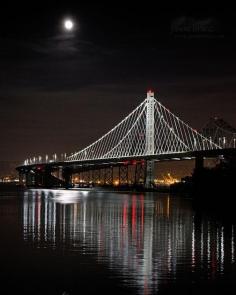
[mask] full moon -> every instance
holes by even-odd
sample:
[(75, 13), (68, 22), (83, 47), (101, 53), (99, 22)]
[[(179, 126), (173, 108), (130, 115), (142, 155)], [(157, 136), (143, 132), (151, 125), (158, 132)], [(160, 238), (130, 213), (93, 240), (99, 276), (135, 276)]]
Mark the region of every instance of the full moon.
[(73, 29), (74, 25), (73, 21), (69, 19), (68, 19), (64, 21), (64, 27), (67, 31), (71, 31)]

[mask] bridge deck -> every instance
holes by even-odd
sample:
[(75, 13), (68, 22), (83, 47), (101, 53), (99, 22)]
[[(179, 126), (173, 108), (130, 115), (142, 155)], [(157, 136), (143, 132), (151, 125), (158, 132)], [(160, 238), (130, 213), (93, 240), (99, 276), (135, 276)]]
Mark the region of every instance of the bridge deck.
[(168, 161), (179, 160), (188, 160), (193, 159), (198, 157), (213, 158), (219, 156), (227, 156), (232, 155), (236, 156), (236, 149), (231, 148), (229, 149), (219, 149), (199, 151), (192, 151), (188, 152), (174, 153), (158, 155), (154, 155), (126, 157), (119, 158), (99, 159), (92, 160), (74, 161), (63, 161), (44, 163), (37, 164), (33, 164), (25, 166), (23, 165), (16, 168), (18, 171), (27, 170), (33, 167), (42, 165), (46, 166), (50, 166), (51, 168), (56, 167), (76, 167), (89, 166), (93, 165), (94, 166), (123, 164), (126, 161), (135, 161), (148, 160), (163, 161), (170, 160)]

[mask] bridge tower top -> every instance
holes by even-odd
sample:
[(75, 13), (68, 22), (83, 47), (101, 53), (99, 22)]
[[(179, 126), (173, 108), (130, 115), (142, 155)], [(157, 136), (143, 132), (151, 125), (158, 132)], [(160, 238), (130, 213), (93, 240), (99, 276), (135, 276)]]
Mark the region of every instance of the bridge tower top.
[(154, 92), (152, 90), (148, 90), (147, 94), (147, 98), (150, 99), (150, 98), (154, 98)]

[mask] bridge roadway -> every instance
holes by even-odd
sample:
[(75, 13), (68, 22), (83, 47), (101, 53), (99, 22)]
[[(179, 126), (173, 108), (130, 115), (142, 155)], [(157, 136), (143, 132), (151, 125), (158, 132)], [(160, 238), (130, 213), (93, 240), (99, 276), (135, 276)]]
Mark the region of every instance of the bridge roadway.
[[(215, 158), (221, 156), (226, 157), (232, 157), (236, 158), (236, 149), (232, 148), (228, 148), (226, 149), (219, 149), (199, 151), (194, 151), (156, 155), (152, 155), (116, 158), (102, 159), (78, 161), (63, 161), (44, 163), (40, 163), (28, 165), (23, 165), (16, 168), (19, 173), (20, 183), (24, 182), (28, 187), (61, 187), (70, 188), (72, 181), (72, 175), (76, 173), (100, 170), (103, 169), (110, 169), (110, 171), (104, 173), (103, 177), (106, 178), (105, 174), (107, 173), (108, 177), (108, 183), (112, 185), (113, 183), (113, 168), (118, 167), (119, 171), (119, 183), (123, 183), (120, 178), (126, 179), (128, 183), (128, 168), (124, 168), (130, 165), (135, 166), (135, 174), (134, 183), (144, 185), (146, 176), (145, 173), (146, 169), (141, 167), (146, 165), (147, 161), (165, 161), (186, 160), (195, 159), (195, 168), (201, 168), (204, 164), (204, 158)], [(57, 171), (57, 177), (51, 175)], [(101, 177), (99, 171), (99, 177), (97, 174), (97, 178), (99, 181)]]

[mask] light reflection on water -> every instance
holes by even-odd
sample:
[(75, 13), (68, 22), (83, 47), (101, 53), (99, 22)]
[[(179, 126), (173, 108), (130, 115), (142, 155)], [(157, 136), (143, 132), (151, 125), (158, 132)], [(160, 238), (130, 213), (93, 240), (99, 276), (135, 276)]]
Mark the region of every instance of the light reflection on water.
[(63, 247), (84, 255), (94, 254), (96, 258), (95, 263), (104, 263), (109, 269), (117, 271), (124, 284), (137, 287), (140, 294), (147, 294), (156, 293), (161, 285), (186, 279), (186, 273), (191, 273), (193, 281), (200, 276), (206, 280), (211, 280), (224, 274), (226, 268), (233, 264), (235, 260), (235, 225), (229, 225), (226, 229), (223, 224), (204, 218), (199, 218), (191, 208), (191, 202), (163, 195), (147, 194), (126, 194), (55, 190), (33, 190), (25, 192), (23, 204), (23, 216), (24, 238), (25, 242), (30, 243), (39, 248), (52, 247), (52, 248)]

